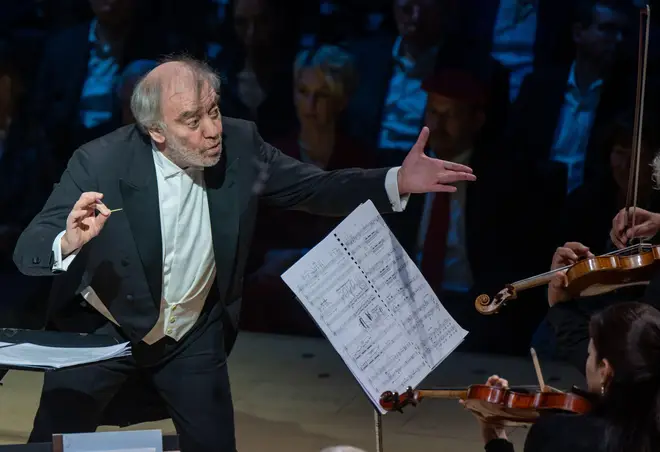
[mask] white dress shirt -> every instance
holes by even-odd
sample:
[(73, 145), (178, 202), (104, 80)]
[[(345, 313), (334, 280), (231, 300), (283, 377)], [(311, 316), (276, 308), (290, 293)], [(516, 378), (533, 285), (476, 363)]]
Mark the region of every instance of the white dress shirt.
[(501, 0), (493, 32), (493, 43), (491, 55), (510, 71), (510, 101), (514, 102), (517, 97), (524, 78), (533, 71), (534, 56), (534, 47), (536, 39), (537, 21), (537, 12), (531, 1), (525, 0)]
[(423, 79), (432, 72), (438, 48), (434, 47), (414, 61), (401, 54), (401, 48), (402, 38), (400, 37), (395, 41), (392, 51), (392, 57), (394, 61), (394, 67), (384, 105), (378, 148), (385, 149), (408, 150), (414, 145), (418, 137), (427, 100), (427, 94), (421, 87)]
[[(164, 156), (160, 151), (153, 149), (153, 154), (156, 170), (160, 209), (160, 220), (162, 239), (163, 285), (159, 319), (143, 341), (151, 345), (166, 336), (179, 340), (190, 330), (197, 320), (217, 274), (213, 250), (209, 210), (202, 169), (181, 169)], [(386, 174), (385, 189), (394, 211), (403, 211), (410, 196), (399, 196), (397, 178), (398, 168), (393, 168)], [(61, 241), (64, 231), (55, 238), (52, 249), (54, 257), (53, 271), (66, 271), (79, 251), (78, 249), (62, 260)], [(86, 301), (112, 322), (119, 324), (89, 285), (81, 293)]]
[(575, 77), (575, 61), (570, 70), (564, 100), (555, 134), (554, 141), (551, 151), (551, 160), (566, 164), (568, 172), (568, 183), (567, 192), (571, 191), (582, 184), (587, 148), (599, 103), (603, 81), (597, 80), (591, 84), (585, 92), (581, 91), (577, 85)]

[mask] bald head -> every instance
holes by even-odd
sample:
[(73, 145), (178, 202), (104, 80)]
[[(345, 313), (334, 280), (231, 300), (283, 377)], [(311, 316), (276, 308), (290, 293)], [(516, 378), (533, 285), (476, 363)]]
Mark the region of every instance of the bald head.
[(182, 167), (205, 167), (214, 165), (220, 160), (222, 126), (218, 103), (218, 94), (220, 87), (220, 79), (205, 63), (187, 58), (171, 60), (161, 63), (140, 80), (136, 86), (131, 99), (131, 110), (137, 123), (144, 132), (149, 134), (156, 147), (175, 163)]
[(136, 85), (131, 98), (131, 110), (139, 126), (146, 132), (154, 128), (162, 129), (166, 127), (163, 109), (169, 100), (176, 101), (175, 97), (186, 95), (194, 97), (196, 101), (201, 102), (204, 95), (211, 95), (216, 96), (220, 89), (220, 79), (208, 65), (203, 62), (188, 58), (181, 58), (165, 61), (146, 74)]

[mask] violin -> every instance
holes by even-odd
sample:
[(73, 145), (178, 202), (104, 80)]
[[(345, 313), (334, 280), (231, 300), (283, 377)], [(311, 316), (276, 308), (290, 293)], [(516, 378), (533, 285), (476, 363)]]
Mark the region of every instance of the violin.
[[(475, 301), (475, 307), (479, 313), (486, 315), (496, 314), (509, 300), (515, 300), (520, 291), (548, 284), (557, 272), (566, 271), (567, 284), (566, 291), (575, 298), (592, 296), (635, 285), (647, 285), (655, 270), (660, 264), (660, 246), (640, 242), (634, 245), (599, 256), (581, 259), (574, 264), (509, 284), (492, 298), (486, 294), (479, 295)], [(636, 97), (630, 170), (625, 211), (627, 227), (634, 227), (639, 185), (639, 173), (643, 117), (650, 28), (650, 8), (648, 5), (640, 10), (640, 27)]]
[(486, 294), (479, 295), (475, 301), (475, 307), (480, 314), (488, 315), (497, 313), (508, 301), (516, 299), (518, 292), (548, 284), (558, 272), (566, 271), (567, 284), (565, 288), (573, 298), (592, 296), (613, 291), (620, 288), (638, 285), (648, 285), (651, 277), (656, 269), (660, 264), (660, 245), (653, 245), (645, 243), (640, 243), (596, 257), (584, 258), (574, 264), (560, 268), (506, 285), (504, 289), (497, 293), (492, 299)]
[(579, 389), (573, 388), (577, 392), (545, 391), (527, 391), (523, 388), (515, 389), (478, 384), (469, 386), (466, 390), (414, 390), (409, 387), (403, 394), (387, 391), (382, 394), (379, 401), (382, 408), (388, 412), (395, 411), (402, 412), (402, 408), (408, 405), (415, 406), (424, 399), (460, 399), (464, 401), (464, 406), (483, 421), (505, 427), (514, 427), (528, 425), (534, 423), (543, 412), (557, 412), (577, 414), (587, 414), (591, 409), (591, 404), (587, 398), (577, 393)]

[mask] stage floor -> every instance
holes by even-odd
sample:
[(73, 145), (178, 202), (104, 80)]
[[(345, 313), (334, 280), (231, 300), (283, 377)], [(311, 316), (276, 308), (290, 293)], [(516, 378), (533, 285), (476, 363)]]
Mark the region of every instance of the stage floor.
[[(314, 452), (331, 445), (348, 444), (370, 451), (376, 451), (373, 408), (339, 357), (326, 340), (251, 333), (243, 332), (240, 336), (229, 363), (236, 415), (238, 449), (242, 452)], [(427, 400), (416, 408), (410, 407), (403, 413), (390, 413), (383, 417), (384, 444), (383, 452), (405, 451), (436, 452), (475, 452), (484, 450), (477, 425), (473, 417), (452, 400)], [(421, 385), (427, 388), (434, 386), (464, 387), (470, 384), (483, 383), (490, 374), (505, 376), (513, 386), (538, 384), (531, 359), (469, 354), (455, 352)], [(25, 443), (30, 430), (42, 383), (40, 374), (12, 371), (5, 378), (0, 391), (0, 444)], [(575, 384), (583, 386), (583, 378), (577, 371), (563, 364), (540, 361), (546, 384), (563, 389)], [(168, 433), (174, 431), (172, 423), (168, 421), (139, 425), (134, 428), (158, 428)], [(517, 429), (510, 433), (518, 451), (522, 451), (526, 429)]]

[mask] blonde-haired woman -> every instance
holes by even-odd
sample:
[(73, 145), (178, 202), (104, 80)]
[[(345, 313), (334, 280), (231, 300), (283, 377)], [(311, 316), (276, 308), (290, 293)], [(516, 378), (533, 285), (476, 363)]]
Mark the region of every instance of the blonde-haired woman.
[[(302, 51), (297, 56), (293, 65), (294, 85), (293, 94), (299, 125), (278, 139), (271, 140), (273, 145), (289, 156), (315, 165), (326, 170), (331, 170), (355, 167), (364, 168), (376, 167), (374, 152), (349, 138), (342, 130), (341, 117), (356, 84), (357, 76), (353, 56), (338, 46), (323, 45), (316, 48)], [(244, 328), (257, 331), (288, 334), (320, 335), (317, 327), (281, 280), (280, 275), (292, 264), (330, 232), (339, 222), (341, 218), (319, 217), (302, 212), (288, 211), (275, 211), (264, 206), (260, 211), (252, 249), (256, 270), (246, 282), (243, 299), (245, 304), (250, 306), (242, 317)]]

